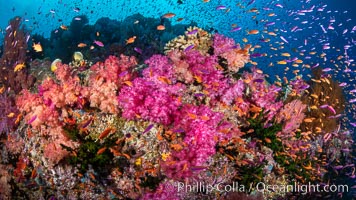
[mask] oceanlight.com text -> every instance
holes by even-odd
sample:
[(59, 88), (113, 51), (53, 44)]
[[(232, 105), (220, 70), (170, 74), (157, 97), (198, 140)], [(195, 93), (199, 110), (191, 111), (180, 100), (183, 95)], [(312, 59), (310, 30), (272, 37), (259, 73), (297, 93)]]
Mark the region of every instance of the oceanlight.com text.
[(178, 191), (202, 193), (209, 194), (207, 193), (217, 192), (221, 193), (226, 192), (249, 192), (253, 191), (266, 192), (266, 191), (273, 192), (278, 192), (285, 193), (294, 192), (304, 194), (310, 193), (329, 192), (334, 193), (345, 192), (349, 191), (348, 185), (329, 185), (311, 184), (310, 182), (307, 184), (300, 184), (296, 182), (290, 185), (270, 185), (262, 182), (258, 182), (257, 184), (244, 185), (237, 182), (233, 182), (232, 184), (224, 184), (220, 183), (214, 184), (207, 184), (203, 182), (196, 182), (188, 184), (183, 182), (179, 182), (176, 186)]

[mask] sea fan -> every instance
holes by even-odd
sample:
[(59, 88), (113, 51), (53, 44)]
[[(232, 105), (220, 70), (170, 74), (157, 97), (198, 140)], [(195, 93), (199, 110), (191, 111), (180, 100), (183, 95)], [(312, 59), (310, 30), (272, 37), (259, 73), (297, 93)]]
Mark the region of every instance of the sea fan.
[(0, 135), (5, 134), (3, 133), (7, 134), (14, 129), (15, 125), (16, 117), (17, 116), (19, 112), (13, 102), (11, 97), (6, 93), (8, 92), (3, 92), (5, 93), (0, 94)]

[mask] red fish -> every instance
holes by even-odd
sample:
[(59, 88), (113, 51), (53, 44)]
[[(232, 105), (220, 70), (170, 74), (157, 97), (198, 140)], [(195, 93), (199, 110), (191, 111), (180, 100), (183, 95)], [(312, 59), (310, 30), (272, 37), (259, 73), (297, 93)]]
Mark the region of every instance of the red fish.
[(102, 139), (108, 136), (114, 129), (110, 127), (106, 128), (99, 136), (98, 139)]
[(163, 15), (162, 18), (168, 18), (166, 19), (172, 18), (177, 15), (173, 13), (167, 13)]

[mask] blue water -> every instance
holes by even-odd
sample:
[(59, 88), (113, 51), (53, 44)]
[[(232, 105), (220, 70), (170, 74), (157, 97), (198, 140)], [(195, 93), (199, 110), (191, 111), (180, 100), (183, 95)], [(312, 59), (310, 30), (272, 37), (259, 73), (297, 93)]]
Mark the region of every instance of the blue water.
[[(185, 19), (179, 23), (175, 20), (171, 20), (171, 24), (187, 24), (191, 22), (196, 22), (200, 28), (212, 28), (221, 33), (229, 37), (233, 37), (237, 42), (241, 42), (242, 38), (246, 37), (250, 43), (262, 45), (261, 52), (269, 52), (270, 46), (273, 42), (283, 42), (278, 37), (271, 37), (266, 34), (252, 35), (246, 36), (246, 31), (254, 29), (263, 30), (267, 22), (275, 22), (274, 25), (266, 27), (266, 30), (272, 31), (276, 28), (281, 30), (278, 32), (290, 42), (284, 45), (285, 49), (289, 51), (297, 49), (303, 45), (304, 38), (308, 40), (308, 45), (300, 49), (308, 51), (314, 48), (319, 51), (323, 43), (331, 42), (330, 46), (341, 49), (345, 45), (352, 43), (354, 34), (349, 32), (345, 35), (341, 34), (344, 29), (351, 29), (356, 23), (351, 19), (356, 19), (354, 9), (356, 4), (346, 0), (338, 1), (305, 0), (301, 1), (278, 1), (260, 0), (248, 5), (249, 1), (212, 1), (208, 3), (204, 3), (201, 1), (183, 1), (180, 4), (178, 0), (158, 1), (145, 1), (141, 0), (119, 1), (110, 0), (102, 1), (89, 0), (85, 1), (56, 0), (10, 1), (0, 0), (0, 26), (2, 34), (0, 36), (0, 42), (2, 42), (4, 31), (10, 19), (15, 16), (19, 16), (23, 17), (23, 23), (32, 34), (36, 33), (48, 38), (52, 30), (56, 30), (62, 25), (69, 25), (74, 17), (83, 14), (87, 15), (90, 24), (94, 24), (99, 18), (104, 16), (121, 21), (127, 17), (134, 14), (139, 13), (146, 17), (158, 18), (168, 12), (172, 12), (176, 14), (176, 18), (180, 17)], [(335, 19), (334, 30), (323, 33), (320, 26), (321, 24), (327, 29), (330, 19)], [(296, 15), (296, 12), (303, 9), (309, 9), (315, 5), (313, 12), (305, 15)], [(336, 52), (331, 50), (327, 51), (329, 57), (336, 57), (344, 52)], [(239, 31), (231, 32), (231, 25), (235, 24), (243, 29)], [(268, 61), (263, 58), (257, 58), (256, 61), (270, 62), (277, 58), (268, 58)], [(215, 10), (218, 5), (225, 5), (229, 10)], [(259, 40), (262, 38), (272, 38), (272, 42), (264, 43)], [(302, 31), (291, 32), (290, 30), (297, 25)], [(308, 60), (311, 65), (318, 63), (318, 59)], [(322, 12), (315, 11), (316, 9), (327, 5)], [(267, 13), (276, 13), (276, 17), (267, 17)], [(354, 51), (354, 46), (347, 51), (351, 56)], [(253, 8), (257, 8), (258, 13), (248, 11)], [(271, 72), (276, 69), (266, 68), (267, 72)], [(278, 3), (282, 4), (283, 8), (275, 6)], [(307, 20), (306, 24), (300, 23)], [(325, 42), (317, 42), (318, 39)], [(310, 73), (307, 69), (305, 73)], [(267, 7), (272, 10), (266, 10)], [(341, 22), (342, 26), (338, 26)], [(81, 10), (74, 10), (78, 8)]]

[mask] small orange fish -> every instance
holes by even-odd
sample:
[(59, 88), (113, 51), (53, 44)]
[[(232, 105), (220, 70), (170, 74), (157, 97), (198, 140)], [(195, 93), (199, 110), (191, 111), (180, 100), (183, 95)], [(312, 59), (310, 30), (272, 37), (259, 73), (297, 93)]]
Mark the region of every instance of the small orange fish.
[(249, 12), (258, 12), (258, 9), (257, 8), (253, 8), (248, 11)]
[(113, 153), (114, 156), (117, 157), (115, 156), (119, 156), (122, 154), (115, 149), (110, 147), (109, 149), (111, 153)]
[(222, 129), (218, 131), (225, 134), (229, 133), (230, 130), (228, 129)]
[(287, 77), (283, 77), (283, 82), (284, 80), (285, 84), (288, 84), (289, 81), (288, 81)]
[(33, 45), (33, 49), (37, 52), (42, 52), (42, 50), (43, 50), (41, 45), (40, 42), (36, 44), (35, 42)]
[(157, 132), (156, 136), (159, 141), (161, 141), (165, 139), (161, 136), (160, 132)]
[(187, 115), (192, 119), (197, 119), (197, 115), (193, 114), (194, 113), (189, 113), (188, 111)]
[(170, 147), (176, 151), (179, 151), (183, 149), (183, 146), (179, 144), (171, 144)]
[(113, 130), (113, 128), (109, 127), (107, 128), (99, 135), (98, 139), (102, 139), (108, 136)]
[(230, 160), (234, 160), (234, 157), (228, 154), (225, 154), (225, 156), (227, 156)]
[(63, 121), (67, 124), (72, 125), (76, 124), (76, 119), (74, 118), (64, 118)]
[(311, 94), (310, 96), (316, 99), (318, 99), (318, 95), (314, 94)]
[(22, 70), (24, 68), (25, 68), (26, 65), (23, 63), (19, 64), (17, 64), (14, 69), (14, 73), (15, 72)]
[(84, 43), (79, 43), (77, 46), (80, 48), (86, 47), (88, 45)]
[(1, 94), (5, 91), (5, 87), (4, 86), (0, 88), (0, 94)]
[(15, 125), (17, 125), (20, 121), (22, 117), (22, 114), (19, 114), (16, 119), (15, 121)]
[(64, 25), (62, 25), (59, 27), (63, 30), (68, 30), (68, 27)]
[(309, 161), (309, 165), (307, 166), (303, 166), (304, 169), (309, 170), (313, 169), (310, 162)]
[(318, 80), (312, 78), (311, 81), (318, 83), (321, 83), (321, 80), (318, 79)]
[(249, 134), (249, 133), (253, 133), (254, 131), (254, 129), (250, 129), (246, 132)]
[(8, 114), (7, 117), (10, 118), (14, 117), (15, 113), (12, 112)]
[(31, 175), (31, 177), (32, 179), (36, 177), (37, 175), (37, 170), (35, 169), (33, 169)]
[(128, 154), (124, 153), (122, 153), (122, 156), (126, 157), (129, 161), (131, 158)]
[(260, 113), (262, 110), (263, 109), (257, 106), (252, 105), (250, 108), (250, 111), (254, 113)]
[(104, 153), (107, 148), (105, 147), (100, 148), (97, 152), (97, 155), (99, 155), (103, 153)]
[(266, 143), (271, 143), (272, 142), (271, 139), (267, 138), (264, 139)]
[(179, 18), (175, 21), (179, 22), (185, 19), (183, 18)]
[(125, 81), (124, 83), (129, 86), (132, 87), (133, 85), (134, 84), (130, 81)]
[(275, 36), (277, 36), (277, 34), (273, 32), (268, 32), (268, 35)]
[(130, 44), (135, 42), (136, 36), (134, 36), (132, 37), (127, 40), (126, 39), (126, 44)]
[(216, 65), (216, 68), (221, 71), (225, 70), (224, 69), (221, 65)]
[(116, 144), (120, 145), (119, 146), (123, 144), (125, 142), (126, 138), (124, 136), (123, 138), (119, 138), (115, 143)]
[(257, 30), (252, 30), (248, 31), (249, 36), (250, 35), (257, 34), (260, 32)]
[(177, 103), (181, 104), (182, 102), (182, 98), (183, 97), (179, 96), (177, 98)]
[(201, 83), (202, 81), (202, 80), (201, 76), (195, 75), (194, 77), (197, 82), (197, 83)]
[(169, 84), (173, 83), (171, 81), (171, 80), (164, 76), (161, 76), (157, 78), (159, 80), (164, 83)]
[(172, 18), (177, 15), (173, 13), (167, 13), (163, 15), (162, 18), (168, 18), (166, 19)]
[(209, 120), (210, 118), (209, 117), (204, 115), (205, 116), (201, 116), (201, 119), (205, 121)]
[(309, 123), (313, 122), (314, 119), (312, 118), (307, 118), (303, 120), (305, 121), (303, 122)]
[(163, 25), (158, 25), (157, 27), (157, 31), (158, 30), (162, 31), (165, 30), (165, 26)]
[(89, 173), (89, 175), (92, 180), (96, 180), (95, 175), (93, 173)]

